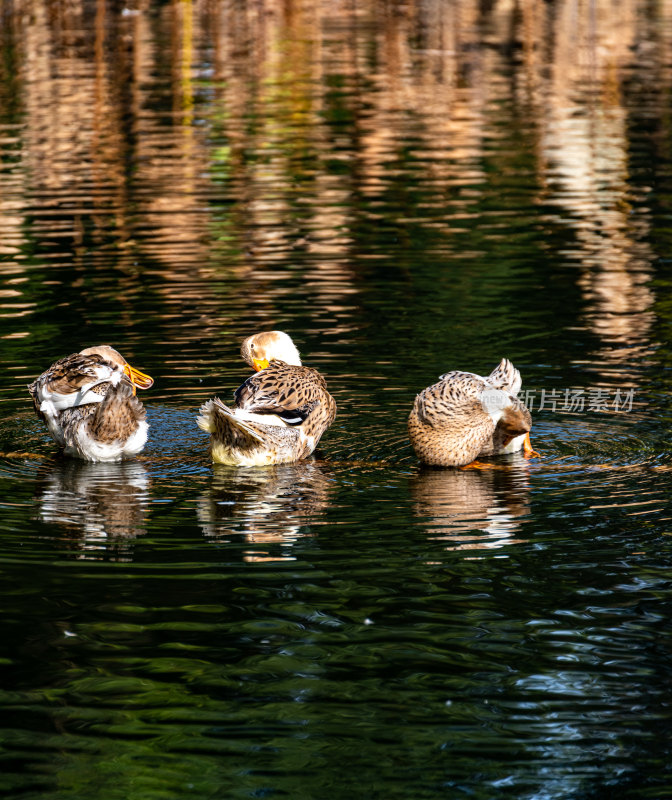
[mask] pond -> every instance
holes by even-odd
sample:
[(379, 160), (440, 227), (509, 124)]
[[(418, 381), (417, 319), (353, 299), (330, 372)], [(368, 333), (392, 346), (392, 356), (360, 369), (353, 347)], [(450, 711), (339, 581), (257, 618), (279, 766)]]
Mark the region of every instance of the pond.
[[(554, 2), (267, 0), (0, 1), (0, 462), (0, 788), (4, 797), (53, 799), (311, 798), (659, 798), (671, 796), (672, 536), (672, 346), (672, 3), (558, 0)], [(244, 336), (273, 328), (289, 332), (307, 364), (321, 370), (338, 405), (338, 416), (311, 459), (294, 465), (244, 469), (210, 464), (207, 436), (195, 425), (200, 404), (217, 394), (226, 402), (250, 371), (238, 352)], [(60, 456), (33, 409), (26, 386), (57, 358), (101, 342), (112, 344), (156, 383), (142, 395), (151, 429), (143, 454), (120, 464), (90, 464)], [(487, 374), (504, 356), (520, 368), (539, 458), (503, 456), (486, 470), (427, 469), (419, 464), (407, 440), (406, 421), (416, 393), (452, 368)]]

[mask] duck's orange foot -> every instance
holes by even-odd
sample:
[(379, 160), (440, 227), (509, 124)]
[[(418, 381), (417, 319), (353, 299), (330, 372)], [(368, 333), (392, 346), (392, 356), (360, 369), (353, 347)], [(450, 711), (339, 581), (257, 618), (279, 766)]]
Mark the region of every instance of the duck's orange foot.
[(529, 458), (534, 457), (542, 457), (539, 453), (532, 448), (529, 432), (528, 431), (523, 442), (523, 446), (524, 456)]
[(469, 464), (458, 467), (462, 470), (475, 469), (480, 469), (484, 470), (491, 469), (501, 469), (505, 468), (501, 465), (485, 462), (474, 461)]

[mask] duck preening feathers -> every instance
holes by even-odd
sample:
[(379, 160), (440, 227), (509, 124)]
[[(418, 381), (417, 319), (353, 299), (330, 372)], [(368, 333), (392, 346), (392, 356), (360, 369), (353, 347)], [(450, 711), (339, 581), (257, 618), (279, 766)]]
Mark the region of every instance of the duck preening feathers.
[(281, 331), (271, 331), (256, 334), (245, 339), (241, 348), (242, 358), (257, 371), (234, 392), (234, 403), (230, 408), (217, 398), (208, 401), (201, 408), (197, 423), (205, 431), (211, 434), (210, 450), (213, 462), (241, 466), (257, 466), (296, 462), (311, 455), (323, 434), (336, 417), (336, 403), (327, 390), (326, 382), (317, 370), (303, 366), (297, 349), (289, 336)]
[(531, 447), (529, 435), (532, 425), (530, 412), (517, 397), (522, 384), (520, 373), (508, 359), (503, 359), (487, 378), (468, 372), (453, 371), (440, 376), (439, 382), (428, 387), (417, 395), (408, 422), (408, 429), (411, 443), (419, 459), (428, 465), (462, 467), (470, 464), (480, 457), (516, 452), (522, 448), (527, 455), (538, 455)]
[(144, 406), (136, 396), (136, 388), (151, 388), (154, 379), (130, 366), (115, 349), (105, 344), (87, 348), (57, 361), (28, 386), (37, 415), (45, 422), (52, 437), (67, 455), (78, 457), (88, 461), (117, 461), (134, 455), (141, 451), (146, 441), (148, 428)]

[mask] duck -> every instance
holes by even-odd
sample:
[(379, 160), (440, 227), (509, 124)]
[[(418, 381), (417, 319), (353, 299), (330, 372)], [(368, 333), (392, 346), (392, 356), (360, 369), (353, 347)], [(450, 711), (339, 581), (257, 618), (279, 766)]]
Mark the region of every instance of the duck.
[(140, 453), (146, 443), (148, 428), (144, 406), (136, 396), (136, 388), (149, 389), (153, 384), (153, 379), (130, 365), (118, 351), (109, 345), (96, 345), (62, 358), (54, 363), (28, 386), (37, 416), (46, 423), (49, 433), (66, 455), (92, 462), (116, 462)]
[(470, 372), (454, 371), (441, 375), (438, 382), (426, 388), (416, 396), (408, 421), (408, 433), (413, 448), (420, 461), (430, 466), (453, 467), (481, 466), (476, 458), (517, 452), (522, 449), (527, 457), (540, 455), (532, 448), (529, 432), (532, 426), (531, 413), (517, 397), (522, 384), (520, 373), (508, 359), (503, 358), (487, 378)]
[(306, 459), (312, 454), (324, 433), (334, 421), (337, 410), (336, 402), (327, 390), (326, 379), (315, 369), (303, 366), (298, 349), (288, 334), (275, 330), (261, 332), (247, 337), (241, 344), (241, 358), (256, 371), (234, 392), (234, 403), (231, 408), (216, 397), (201, 405), (196, 423), (202, 430), (211, 434), (210, 454), (214, 463), (246, 467), (293, 463)]

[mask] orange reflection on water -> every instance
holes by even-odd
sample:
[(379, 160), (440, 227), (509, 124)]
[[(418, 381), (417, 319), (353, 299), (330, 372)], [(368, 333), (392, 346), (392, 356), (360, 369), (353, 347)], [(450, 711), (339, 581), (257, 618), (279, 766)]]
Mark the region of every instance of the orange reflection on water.
[[(657, 41), (664, 29), (669, 40), (669, 25), (661, 28), (642, 14), (642, 6), (633, 0), (620, 6), (616, 14), (609, 2), (581, 5), (565, 2), (553, 7), (556, 15), (552, 23), (555, 34), (547, 55), (551, 71), (548, 82), (538, 82), (535, 100), (540, 112), (539, 168), (544, 189), (543, 202), (558, 207), (561, 222), (575, 230), (576, 248), (567, 254), (579, 267), (577, 279), (584, 301), (583, 314), (586, 324), (602, 343), (588, 358), (604, 378), (615, 376), (629, 384), (635, 377), (628, 369), (628, 363), (644, 364), (653, 351), (650, 333), (654, 318), (652, 308), (655, 298), (649, 285), (652, 275), (653, 253), (645, 239), (651, 224), (647, 209), (635, 204), (629, 184), (629, 149), (628, 120), (621, 92), (640, 43)], [(537, 27), (528, 34), (537, 38), (541, 32)], [(669, 41), (661, 50), (669, 52)]]
[(324, 314), (335, 333), (351, 331), (361, 292), (355, 260), (381, 254), (356, 252), (358, 231), (374, 228), (385, 215), (388, 196), (408, 187), (424, 189), (417, 204), (399, 202), (393, 224), (401, 231), (410, 223), (442, 232), (446, 248), (473, 255), (480, 245), (455, 239), (479, 213), (483, 229), (491, 223), (477, 202), (511, 174), (530, 145), (536, 153), (540, 202), (558, 210), (548, 216), (576, 232), (576, 250), (566, 255), (578, 263), (585, 321), (604, 342), (593, 360), (611, 362), (649, 355), (653, 290), (648, 284), (652, 254), (642, 240), (651, 226), (646, 212), (629, 193), (628, 129), (623, 95), (633, 65), (664, 93), (672, 81), (670, 66), (672, 3), (619, 2), (617, 14), (611, 0), (582, 3), (432, 2), (413, 4), (367, 0), (357, 4), (301, 0), (267, 0), (262, 4), (182, 0), (160, 3), (147, 0), (121, 8), (97, 0), (93, 20), (82, 3), (28, 0), (8, 12), (7, 34), (20, 53), (17, 86), (24, 110), (20, 162), (12, 172), (12, 200), (0, 198), (1, 245), (20, 262), (26, 229), (35, 240), (58, 242), (58, 259), (72, 264), (87, 306), (95, 299), (91, 275), (115, 265), (117, 286), (105, 286), (128, 310), (147, 288), (135, 266), (140, 255), (153, 293), (166, 307), (155, 315), (168, 341), (188, 339), (195, 350), (206, 331), (276, 322), (295, 299), (295, 279), (310, 288), (306, 304), (314, 315)]

